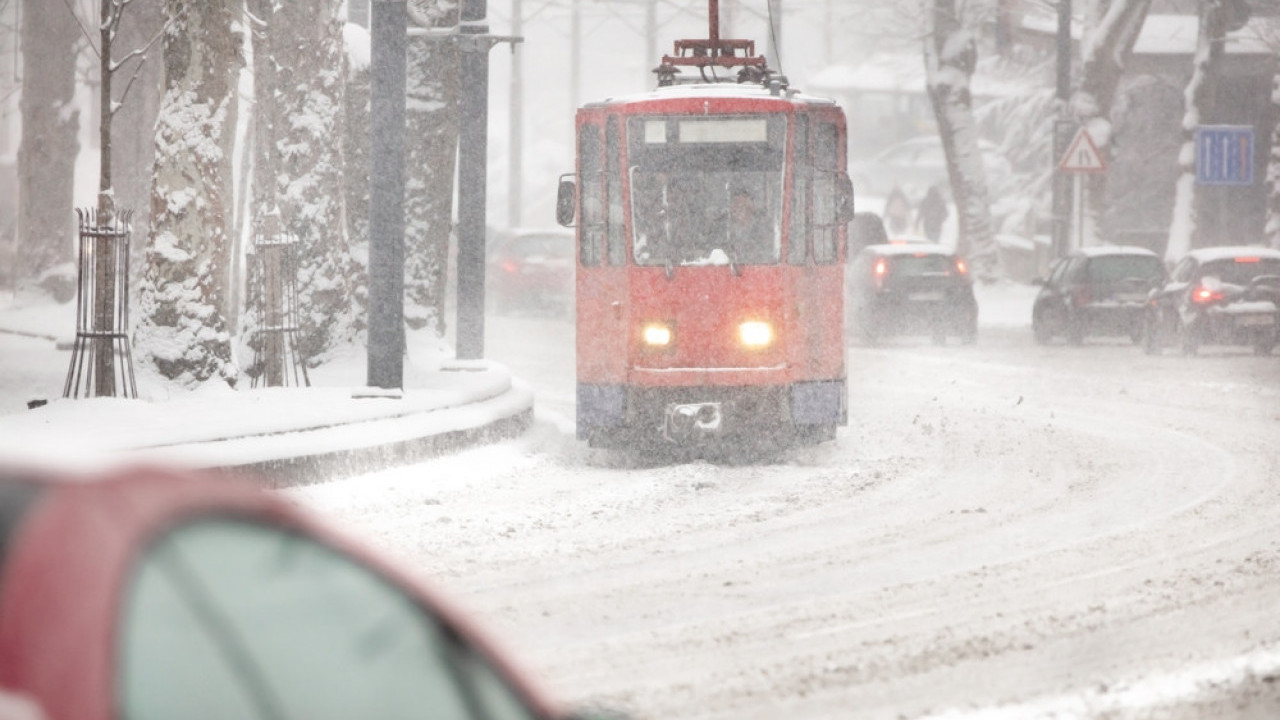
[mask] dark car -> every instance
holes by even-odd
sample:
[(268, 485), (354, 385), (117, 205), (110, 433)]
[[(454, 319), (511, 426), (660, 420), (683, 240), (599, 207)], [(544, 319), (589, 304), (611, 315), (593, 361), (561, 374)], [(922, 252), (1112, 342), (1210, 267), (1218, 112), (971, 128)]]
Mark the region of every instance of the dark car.
[(978, 310), (966, 262), (946, 246), (922, 243), (870, 245), (862, 249), (849, 265), (849, 305), (848, 316), (851, 332), (868, 344), (873, 344), (883, 337), (893, 335), (928, 335), (936, 344), (944, 344), (949, 336), (959, 337), (966, 344), (976, 342)]
[(1143, 313), (1148, 292), (1165, 278), (1165, 269), (1158, 255), (1144, 247), (1104, 246), (1077, 250), (1054, 262), (1048, 280), (1037, 279), (1041, 289), (1033, 303), (1032, 326), (1035, 340), (1043, 345), (1057, 336), (1065, 337), (1070, 344), (1081, 344), (1087, 336), (1127, 336), (1135, 343), (1141, 341)]
[(572, 315), (574, 301), (575, 241), (572, 232), (554, 229), (550, 230), (519, 230), (496, 234), (488, 254), (486, 288), (494, 311), (503, 314), (519, 311), (567, 318)]
[(494, 649), (463, 616), (418, 581), (320, 523), (285, 498), (224, 476), (202, 476), (149, 469), (124, 469), (86, 475), (0, 470), (0, 708), (47, 720), (126, 720), (138, 718), (435, 718), (531, 720), (568, 717)]
[(1277, 343), (1280, 324), (1280, 251), (1260, 247), (1238, 246), (1209, 248), (1192, 251), (1176, 265), (1167, 282), (1151, 293), (1144, 318), (1145, 347), (1149, 353), (1158, 353), (1169, 345), (1176, 345), (1188, 354), (1194, 354), (1201, 345), (1210, 344), (1251, 346), (1258, 355), (1268, 355)]

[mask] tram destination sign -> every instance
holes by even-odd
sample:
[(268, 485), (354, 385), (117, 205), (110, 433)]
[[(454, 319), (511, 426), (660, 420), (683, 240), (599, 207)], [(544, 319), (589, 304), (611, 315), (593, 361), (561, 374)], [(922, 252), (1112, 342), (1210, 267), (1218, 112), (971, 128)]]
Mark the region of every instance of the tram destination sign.
[(1199, 126), (1195, 132), (1196, 154), (1196, 183), (1200, 185), (1221, 186), (1246, 186), (1254, 184), (1254, 149), (1255, 135), (1253, 126), (1215, 125)]

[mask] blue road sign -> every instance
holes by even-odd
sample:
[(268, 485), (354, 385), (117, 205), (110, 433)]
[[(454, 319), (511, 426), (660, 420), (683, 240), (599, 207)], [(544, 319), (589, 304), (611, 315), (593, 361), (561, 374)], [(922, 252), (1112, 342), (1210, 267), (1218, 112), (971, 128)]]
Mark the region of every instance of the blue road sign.
[(1228, 185), (1245, 186), (1254, 184), (1254, 128), (1250, 126), (1199, 126), (1195, 133), (1196, 151), (1196, 183), (1202, 185)]

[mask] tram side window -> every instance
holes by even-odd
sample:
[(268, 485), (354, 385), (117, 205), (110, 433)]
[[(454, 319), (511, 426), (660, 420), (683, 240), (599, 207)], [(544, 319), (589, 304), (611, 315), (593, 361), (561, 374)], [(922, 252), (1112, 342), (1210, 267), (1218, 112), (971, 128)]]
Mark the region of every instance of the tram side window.
[(578, 146), (579, 164), (580, 206), (579, 254), (581, 265), (594, 266), (601, 264), (601, 252), (605, 231), (603, 174), (601, 170), (602, 154), (600, 127), (592, 125), (583, 125), (580, 130)]
[(809, 152), (808, 129), (808, 117), (799, 114), (796, 119), (793, 155), (794, 159), (794, 168), (789, 236), (788, 262), (793, 265), (805, 265), (809, 240), (809, 192), (812, 176), (812, 165)]
[(830, 264), (837, 261), (838, 229), (836, 200), (838, 167), (838, 133), (835, 124), (825, 123), (817, 126), (814, 136), (814, 164), (816, 169), (813, 186), (813, 251), (815, 263)]
[(620, 164), (620, 137), (617, 117), (609, 117), (607, 122), (606, 137), (606, 160), (607, 174), (606, 179), (608, 215), (607, 220), (607, 262), (611, 265), (625, 265), (627, 256), (624, 233), (624, 199), (622, 189), (622, 176)]

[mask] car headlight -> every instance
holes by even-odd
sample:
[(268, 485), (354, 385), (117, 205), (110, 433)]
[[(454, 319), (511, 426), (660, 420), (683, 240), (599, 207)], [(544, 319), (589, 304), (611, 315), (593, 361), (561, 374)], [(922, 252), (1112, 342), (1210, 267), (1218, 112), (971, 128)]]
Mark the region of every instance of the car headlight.
[(770, 345), (774, 339), (773, 329), (769, 323), (761, 321), (748, 321), (739, 324), (739, 339), (744, 346), (758, 348)]
[(660, 323), (652, 323), (647, 325), (643, 328), (642, 337), (645, 344), (652, 347), (665, 347), (671, 344), (673, 334), (671, 329), (668, 325)]

